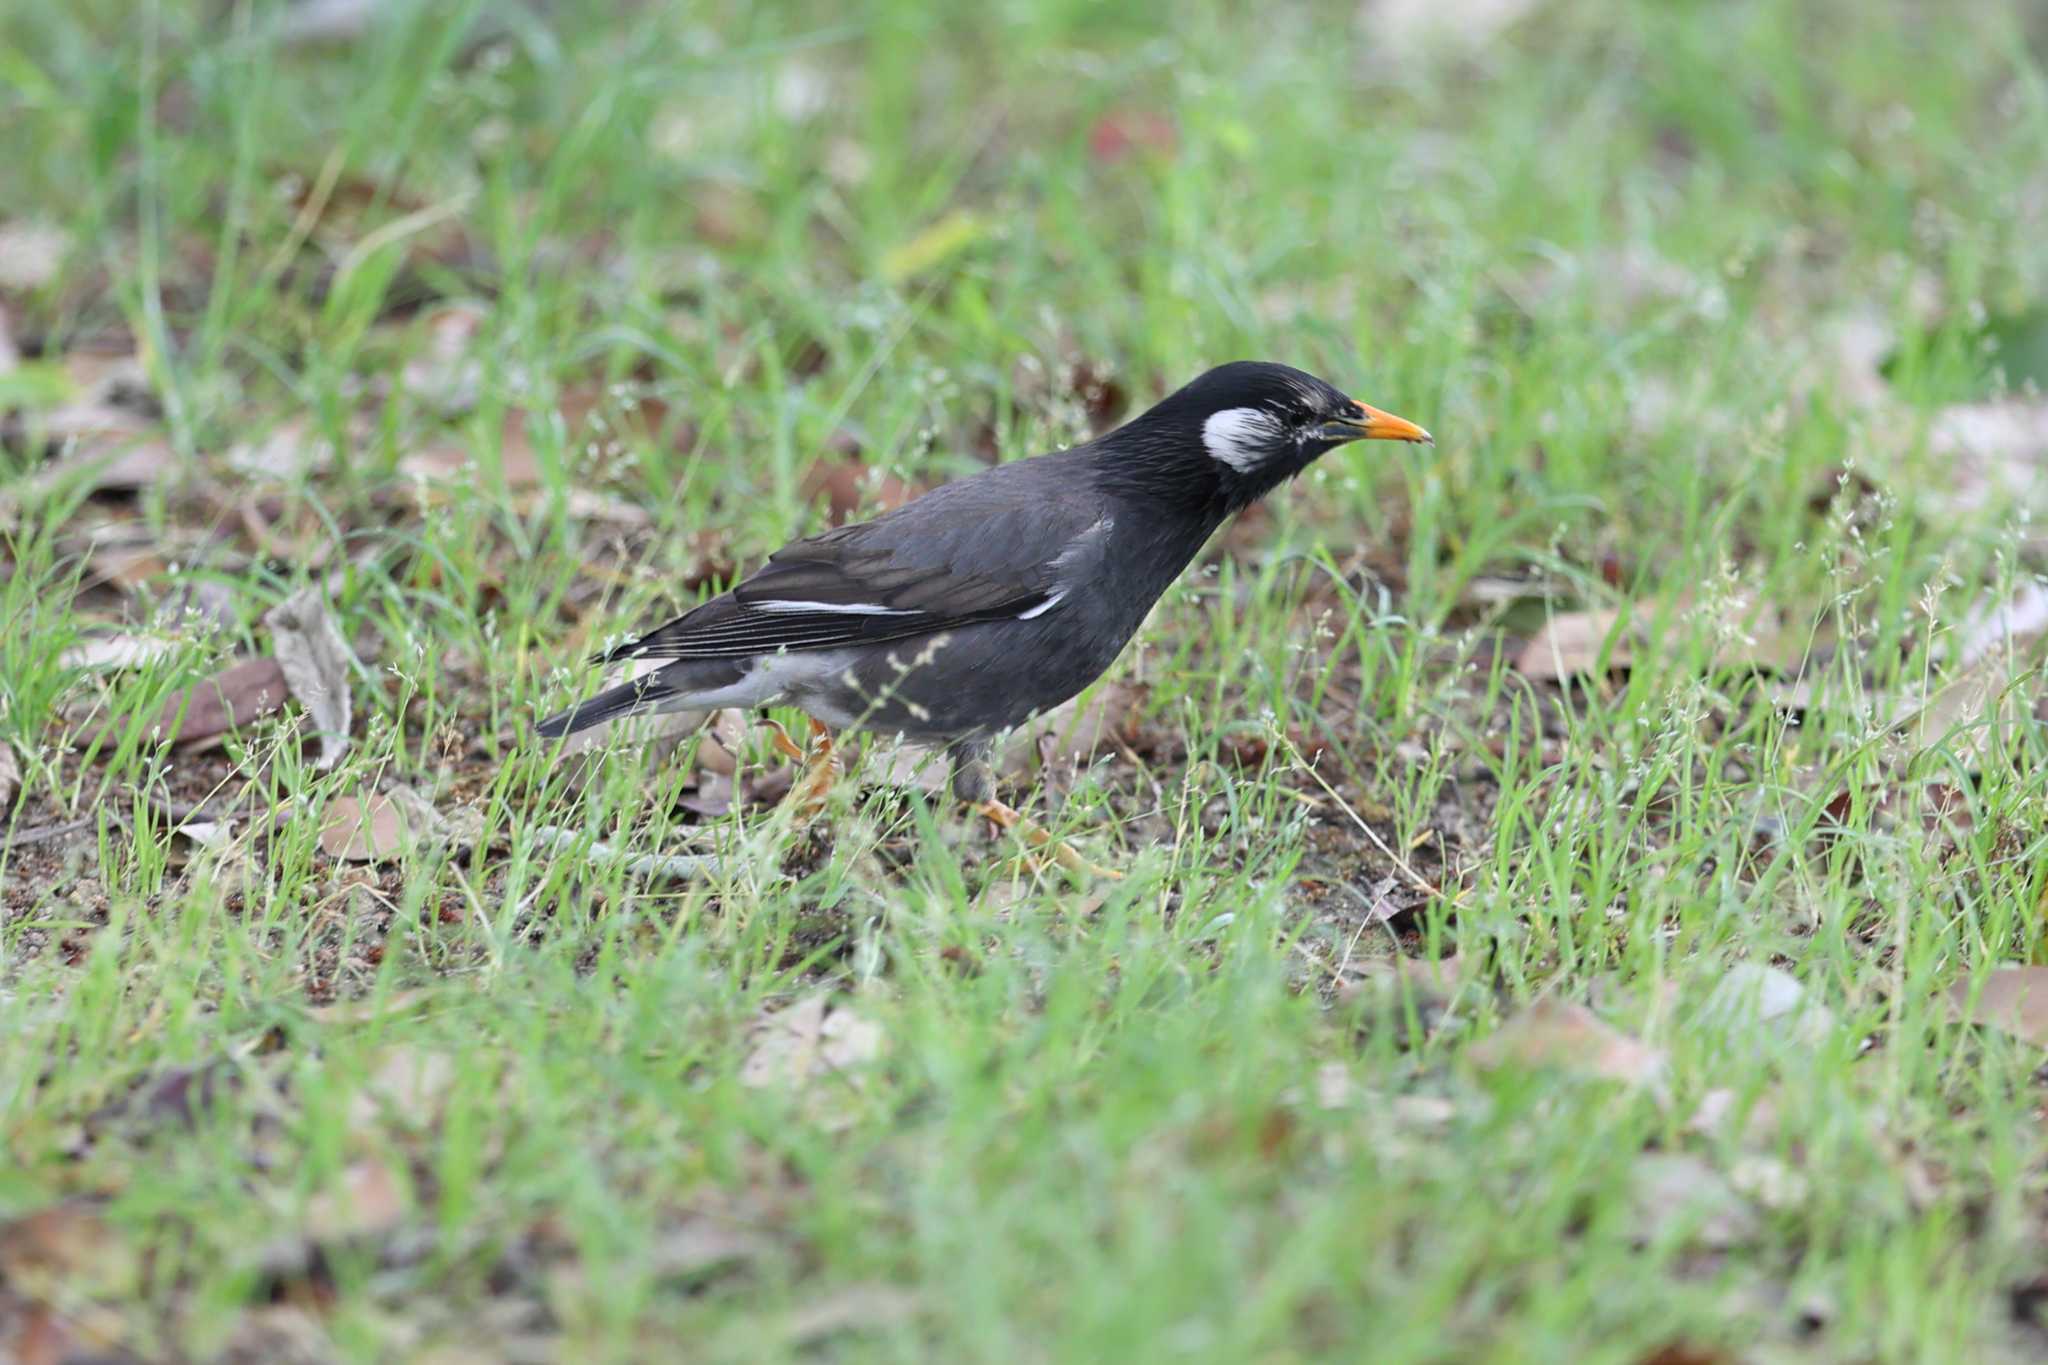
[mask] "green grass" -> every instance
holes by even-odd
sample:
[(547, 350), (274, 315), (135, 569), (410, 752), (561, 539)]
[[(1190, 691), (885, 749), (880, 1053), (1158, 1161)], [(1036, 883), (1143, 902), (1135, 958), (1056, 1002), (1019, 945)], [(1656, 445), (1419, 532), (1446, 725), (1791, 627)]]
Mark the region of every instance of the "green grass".
[[(23, 2), (0, 17), (0, 220), (59, 227), (70, 244), (54, 277), (0, 294), (22, 361), (0, 389), (34, 424), (65, 392), (64, 357), (113, 339), (140, 351), (177, 476), (130, 498), (38, 482), (44, 452), (17, 438), (1, 451), (0, 726), (24, 773), (8, 832), (84, 820), (77, 835), (0, 847), (0, 1218), (81, 1209), (89, 1253), (18, 1220), (0, 1238), (0, 1332), (52, 1305), (74, 1340), (165, 1358), (511, 1359), (1894, 1360), (2036, 1357), (2047, 1163), (2035, 1050), (1951, 1019), (1946, 989), (2043, 952), (2044, 739), (2032, 724), (2006, 732), (1981, 773), (1886, 733), (1895, 699), (1948, 671), (1957, 624), (2048, 567), (2025, 502), (1949, 497), (1964, 477), (1926, 438), (1943, 407), (2026, 386), (2048, 274), (2046, 29), (2026, 5), (1767, 0), (1610, 6), (1543, 0), (1500, 35), (1418, 41), (1354, 5), (398, 5), (352, 41), (289, 44), (274, 6)], [(586, 653), (821, 522), (804, 480), (833, 442), (889, 476), (932, 482), (1087, 435), (1082, 365), (1141, 406), (1210, 363), (1244, 355), (1296, 362), (1438, 433), (1434, 451), (1329, 458), (1173, 589), (1111, 678), (1143, 699), (1129, 743), (1023, 801), (1128, 880), (1086, 886), (1031, 868), (945, 803), (849, 783), (815, 833), (763, 809), (703, 821), (680, 806), (695, 755), (612, 754), (584, 784), (529, 739), (529, 722), (587, 686)], [(253, 726), (210, 755), (161, 754), (142, 731), (166, 695), (269, 642), (263, 611), (324, 574), (358, 658), (354, 747), (327, 773), (291, 723)], [(1489, 1054), (1488, 1040), (1543, 998), (1578, 1002), (1667, 1058), (1653, 1084)], [(403, 783), (482, 829), (366, 868), (320, 851), (329, 804)], [(199, 583), (224, 592), (231, 620), (141, 671), (94, 677), (59, 664), (85, 626), (149, 620)], [(1564, 689), (1509, 665), (1547, 615), (1624, 604), (1642, 628), (1630, 668)], [(841, 1069), (763, 1085), (762, 1017), (821, 991), (865, 1024)], [(1727, 637), (1743, 598), (1812, 640), (1816, 702), (1794, 721)], [(724, 854), (705, 880), (650, 883), (545, 844), (543, 825), (641, 849)], [(405, 382), (449, 300), (477, 306), (470, 395)], [(1803, 1031), (1726, 1003), (1737, 964), (1777, 964), (1826, 1011)], [(290, 422), (342, 453), (307, 478), (238, 473), (229, 453)], [(1861, 317), (1890, 330), (1878, 401), (1834, 360), (1839, 327)], [(110, 589), (89, 549), (109, 527), (156, 547), (161, 569)], [(195, 850), (166, 812), (246, 794), (232, 843)], [(400, 461), (454, 441), (478, 460), (473, 486), (434, 495)], [(1960, 787), (1961, 816), (1930, 834), (1897, 772)], [(1391, 960), (1456, 957), (1447, 985), (1387, 987)], [(1379, 924), (1373, 901), (1412, 890), (1389, 851), (1444, 891)], [(595, 514), (592, 493), (645, 510), (646, 524)]]

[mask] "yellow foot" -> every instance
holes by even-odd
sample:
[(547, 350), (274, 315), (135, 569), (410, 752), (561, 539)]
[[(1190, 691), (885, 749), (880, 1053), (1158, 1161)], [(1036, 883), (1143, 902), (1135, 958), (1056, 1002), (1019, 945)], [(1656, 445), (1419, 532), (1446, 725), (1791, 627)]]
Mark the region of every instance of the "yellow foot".
[(977, 805), (974, 809), (999, 829), (1012, 831), (1031, 846), (1044, 852), (1059, 866), (1070, 871), (1112, 881), (1123, 879), (1124, 873), (1091, 862), (1062, 841), (1057, 839), (1027, 816), (999, 801), (991, 799)]
[(824, 806), (826, 795), (843, 772), (843, 763), (837, 752), (829, 729), (814, 718), (809, 720), (811, 747), (808, 753), (797, 745), (779, 723), (771, 719), (763, 722), (771, 729), (775, 746), (784, 756), (805, 766), (782, 803), (804, 819), (813, 816)]

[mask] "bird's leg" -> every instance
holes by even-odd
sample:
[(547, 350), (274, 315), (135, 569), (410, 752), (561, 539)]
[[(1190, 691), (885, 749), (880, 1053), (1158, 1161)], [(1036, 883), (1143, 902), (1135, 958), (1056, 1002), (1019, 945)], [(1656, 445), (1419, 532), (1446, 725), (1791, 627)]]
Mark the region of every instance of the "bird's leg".
[(780, 723), (771, 717), (761, 717), (759, 723), (771, 731), (771, 742), (780, 754), (796, 763), (804, 763), (808, 757), (804, 749), (795, 743), (786, 730)]
[(1070, 871), (1107, 880), (1121, 880), (1124, 874), (1120, 871), (1093, 863), (1064, 842), (1045, 830), (1029, 817), (998, 800), (992, 798), (976, 805), (974, 809), (999, 829), (1012, 831), (1031, 846), (1043, 851), (1059, 866)]
[(815, 718), (809, 718), (811, 746), (808, 753), (797, 745), (779, 723), (771, 719), (765, 722), (771, 729), (775, 746), (783, 755), (804, 766), (782, 804), (807, 817), (815, 814), (824, 804), (826, 794), (843, 773), (843, 763), (837, 752), (830, 730)]
[(836, 748), (831, 731), (815, 718), (810, 718), (811, 757), (799, 781), (792, 789), (789, 799), (799, 802), (798, 809), (807, 813), (813, 813), (823, 806), (826, 794), (843, 774), (844, 764)]
[(947, 751), (954, 765), (953, 794), (999, 829), (1013, 831), (1029, 845), (1046, 853), (1058, 866), (1074, 872), (1110, 880), (1122, 880), (1122, 872), (1094, 864), (1020, 812), (995, 798), (993, 776), (989, 764), (989, 744), (984, 739), (956, 743)]

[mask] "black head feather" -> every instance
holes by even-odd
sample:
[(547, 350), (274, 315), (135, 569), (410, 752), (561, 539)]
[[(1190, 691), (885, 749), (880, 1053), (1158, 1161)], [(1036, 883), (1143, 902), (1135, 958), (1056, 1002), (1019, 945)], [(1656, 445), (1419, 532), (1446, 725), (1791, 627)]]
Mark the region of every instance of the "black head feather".
[(1215, 522), (1253, 503), (1340, 443), (1324, 434), (1329, 421), (1357, 411), (1357, 404), (1333, 385), (1309, 373), (1277, 363), (1237, 361), (1211, 369), (1095, 444), (1103, 476), (1110, 485), (1200, 511)]

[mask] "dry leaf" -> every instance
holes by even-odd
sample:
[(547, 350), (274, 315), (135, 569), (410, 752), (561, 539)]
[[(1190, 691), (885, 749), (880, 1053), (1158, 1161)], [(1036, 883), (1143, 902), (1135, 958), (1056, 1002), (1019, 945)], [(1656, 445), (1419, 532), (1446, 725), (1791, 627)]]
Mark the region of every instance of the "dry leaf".
[(853, 1285), (812, 1298), (805, 1306), (792, 1312), (782, 1323), (779, 1334), (790, 1347), (807, 1347), (842, 1332), (885, 1328), (906, 1321), (919, 1311), (918, 1295), (899, 1287), (881, 1283)]
[(729, 1266), (758, 1260), (772, 1250), (773, 1243), (767, 1238), (721, 1219), (694, 1215), (675, 1228), (662, 1232), (649, 1251), (647, 1265), (650, 1272), (663, 1279), (693, 1278)]
[(1800, 363), (1793, 377), (1793, 392), (1803, 395), (1825, 392), (1833, 402), (1845, 400), (1857, 408), (1872, 408), (1891, 398), (1891, 388), (1883, 373), (1884, 363), (1898, 348), (1899, 339), (1888, 309), (1863, 305), (1815, 325), (1810, 319), (1805, 325), (1812, 342), (1812, 354)]
[(2012, 599), (1987, 607), (1978, 607), (1960, 629), (1957, 662), (1959, 667), (1968, 668), (1994, 653), (2023, 650), (2048, 632), (2048, 590), (2035, 580), (2030, 580), (2022, 584)]
[(69, 233), (52, 223), (19, 219), (0, 224), (0, 289), (25, 292), (37, 289), (53, 280), (71, 246)]
[(16, 794), (19, 789), (21, 776), (18, 758), (11, 743), (4, 739), (0, 739), (0, 814), (11, 808)]
[(410, 1206), (404, 1185), (385, 1162), (366, 1158), (355, 1161), (343, 1171), (339, 1189), (321, 1192), (310, 1201), (306, 1214), (306, 1232), (316, 1244), (331, 1244), (383, 1236), (402, 1226)]
[(20, 419), (33, 448), (50, 448), (59, 456), (34, 474), (24, 485), (32, 496), (45, 496), (55, 490), (78, 484), (93, 492), (133, 492), (160, 483), (179, 468), (179, 458), (157, 427), (158, 405), (146, 371), (132, 350), (118, 351), (77, 351), (41, 365), (40, 373), (50, 375), (63, 400), (51, 406), (30, 406)]
[(734, 708), (725, 708), (712, 713), (707, 724), (707, 731), (697, 751), (697, 765), (709, 773), (730, 777), (738, 772), (738, 759), (744, 748), (748, 727), (746, 713)]
[(1561, 613), (1550, 618), (1524, 645), (1514, 660), (1514, 667), (1526, 676), (1550, 681), (1594, 672), (1604, 658), (1608, 669), (1623, 669), (1631, 664), (1631, 643), (1626, 633), (1614, 639), (1622, 614), (1619, 609), (1600, 609)]
[(241, 475), (290, 483), (331, 468), (336, 462), (338, 454), (332, 441), (323, 433), (315, 431), (309, 419), (301, 417), (287, 420), (259, 439), (239, 443), (229, 448), (225, 455), (227, 465)]
[(353, 1130), (367, 1131), (382, 1123), (395, 1121), (420, 1128), (429, 1125), (440, 1108), (441, 1100), (454, 1081), (456, 1067), (452, 1056), (437, 1050), (401, 1045), (389, 1049), (349, 1102), (348, 1125)]
[(35, 488), (47, 490), (81, 477), (94, 492), (135, 493), (165, 481), (179, 466), (179, 457), (167, 441), (135, 433), (80, 441), (79, 446), (65, 458), (46, 467), (34, 481)]
[(393, 991), (383, 996), (372, 995), (310, 1008), (307, 1012), (309, 1016), (325, 1025), (356, 1026), (413, 1012), (433, 998), (433, 993), (425, 989), (416, 988)]
[(1928, 434), (1929, 451), (1948, 458), (1949, 470), (1938, 493), (1960, 509), (1978, 508), (1995, 497), (2026, 498), (2035, 495), (2043, 468), (2048, 465), (2048, 402), (2020, 399), (1951, 406), (1936, 414)]
[(317, 769), (330, 770), (348, 748), (351, 721), (350, 674), (356, 661), (325, 602), (320, 586), (309, 586), (269, 611), (263, 619), (272, 632), (278, 660), (293, 696), (312, 718), (322, 744)]
[[(1551, 680), (1591, 673), (1603, 664), (1611, 672), (1631, 667), (1634, 648), (1641, 644), (1644, 624), (1653, 619), (1655, 604), (1637, 603), (1630, 628), (1616, 634), (1623, 614), (1620, 608), (1573, 611), (1554, 616), (1525, 643), (1513, 665), (1528, 677)], [(1705, 598), (1691, 593), (1680, 594), (1671, 604), (1674, 611), (1712, 610), (1712, 619), (1702, 622), (1714, 634), (1713, 664), (1727, 669), (1749, 665), (1782, 670), (1798, 668), (1807, 653), (1807, 634), (1787, 628), (1783, 612), (1742, 588)]]
[(216, 850), (226, 848), (233, 842), (234, 822), (230, 820), (215, 821), (189, 820), (173, 828), (172, 833), (184, 839), (197, 848)]
[(1505, 1021), (1499, 1030), (1470, 1049), (1469, 1054), (1480, 1067), (1491, 1070), (1512, 1064), (1524, 1067), (1553, 1067), (1585, 1076), (1618, 1081), (1662, 1091), (1666, 1062), (1662, 1051), (1611, 1027), (1582, 1005), (1559, 1000), (1539, 1000)]
[[(275, 659), (264, 657), (240, 661), (214, 676), (168, 697), (143, 732), (146, 739), (153, 735), (158, 742), (195, 746), (217, 738), (281, 709), (288, 693), (283, 672)], [(88, 743), (98, 745), (116, 741), (126, 724), (118, 721), (103, 728)]]
[(1676, 1152), (1650, 1152), (1638, 1157), (1633, 1172), (1633, 1222), (1637, 1241), (1648, 1245), (1683, 1234), (1686, 1244), (1711, 1251), (1726, 1251), (1754, 1240), (1762, 1229), (1756, 1212), (1721, 1173), (1698, 1157)]
[[(500, 428), (497, 473), (508, 491), (517, 492), (538, 487), (544, 480), (545, 472), (528, 433), (526, 414), (517, 408), (506, 411)], [(478, 461), (469, 443), (464, 441), (444, 441), (403, 457), (398, 464), (401, 472), (430, 481), (460, 483), (472, 488), (479, 486), (486, 476), (486, 467)]]
[(416, 833), (400, 803), (387, 794), (376, 794), (363, 803), (350, 796), (337, 797), (331, 804), (319, 836), (320, 847), (329, 857), (352, 862), (382, 862), (396, 858), (407, 837)]
[(94, 533), (87, 554), (87, 568), (79, 586), (86, 587), (106, 584), (126, 590), (134, 589), (168, 572), (166, 548), (145, 533), (138, 537), (127, 526), (114, 526)]
[(0, 1223), (0, 1285), (32, 1298), (74, 1303), (81, 1297), (114, 1297), (134, 1292), (141, 1267), (133, 1246), (103, 1218), (99, 1206), (87, 1199), (73, 1199)]
[(124, 634), (87, 637), (68, 648), (60, 655), (59, 666), (64, 668), (105, 671), (145, 668), (175, 655), (180, 647), (179, 642), (159, 636)]
[(751, 1087), (783, 1086), (796, 1087), (823, 1076), (849, 1071), (873, 1060), (879, 1053), (883, 1039), (881, 1027), (845, 1006), (834, 1009), (830, 993), (821, 990), (759, 1020), (755, 1028), (753, 1046), (741, 1069), (740, 1082)]
[(835, 527), (847, 524), (858, 515), (892, 510), (908, 503), (925, 491), (923, 485), (902, 479), (867, 464), (855, 455), (837, 459), (822, 459), (814, 463), (801, 486), (801, 496), (808, 502), (825, 499), (829, 523)]
[(426, 341), (420, 353), (405, 363), (400, 376), (404, 390), (449, 417), (473, 409), (481, 393), (484, 368), (474, 346), (489, 313), (480, 303), (462, 301), (448, 304), (425, 315)]
[(1750, 1031), (1769, 1024), (1768, 1040), (1817, 1045), (1835, 1025), (1831, 1011), (1809, 997), (1799, 980), (1776, 966), (1751, 962), (1738, 962), (1725, 971), (1702, 1010), (1700, 1021), (1729, 1031)]
[(1985, 627), (1997, 631), (1995, 642), (1985, 644), (1980, 656), (1922, 702), (1911, 702), (1894, 712), (1893, 727), (1902, 731), (1917, 753), (1947, 742), (1956, 757), (1972, 767), (2005, 735), (2020, 725), (2032, 723), (2034, 698), (2040, 690), (2039, 668), (2048, 629), (2021, 636), (1999, 627)]
[(1026, 779), (1040, 770), (1071, 772), (1085, 766), (1099, 754), (1114, 751), (1120, 743), (1128, 744), (1135, 738), (1138, 719), (1150, 691), (1146, 685), (1111, 679), (1015, 729), (1005, 744), (998, 762), (999, 772), (1014, 779)]
[[(573, 466), (579, 450), (616, 450), (620, 436), (631, 435), (650, 442), (658, 440), (668, 420), (669, 406), (659, 398), (630, 396), (617, 400), (601, 386), (590, 383), (563, 392), (555, 408), (566, 436), (562, 459)], [(505, 411), (499, 430), (497, 473), (507, 491), (517, 493), (538, 489), (549, 480), (529, 429), (532, 422), (556, 420), (553, 415), (516, 408)], [(461, 484), (473, 490), (486, 475), (469, 440), (444, 440), (402, 457), (398, 467), (402, 473), (434, 483)], [(644, 509), (586, 488), (572, 486), (562, 491), (579, 515), (601, 514), (608, 520), (641, 525), (650, 519)], [(695, 441), (695, 430), (685, 421), (666, 443), (672, 449), (685, 450)]]
[(2048, 966), (2001, 966), (1992, 969), (1983, 980), (1980, 993), (1968, 979), (1949, 987), (1947, 995), (1952, 1008), (1959, 1018), (1970, 1019), (2037, 1046), (2048, 1047)]

